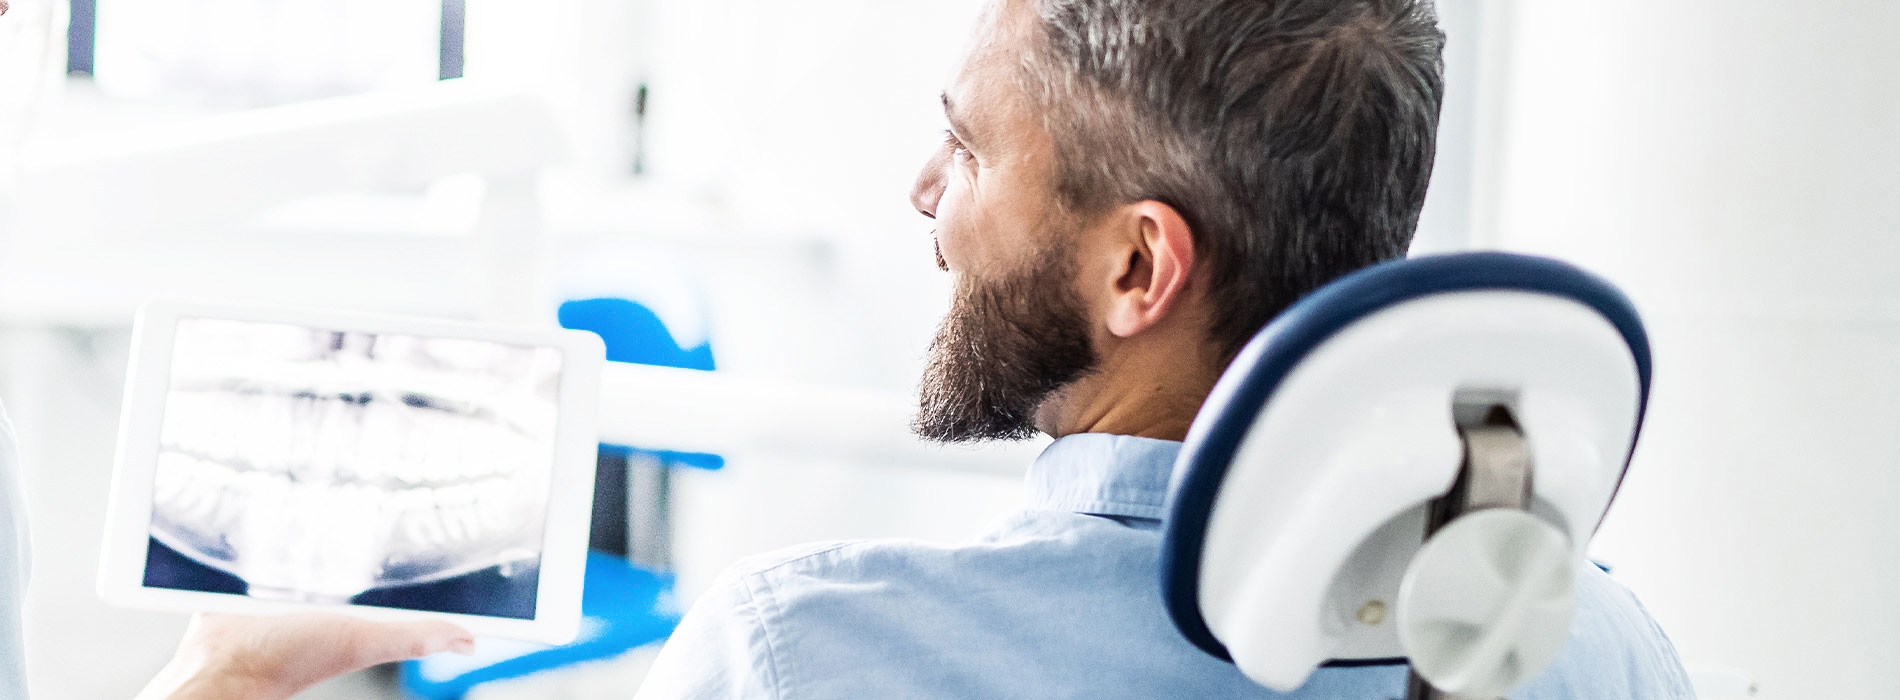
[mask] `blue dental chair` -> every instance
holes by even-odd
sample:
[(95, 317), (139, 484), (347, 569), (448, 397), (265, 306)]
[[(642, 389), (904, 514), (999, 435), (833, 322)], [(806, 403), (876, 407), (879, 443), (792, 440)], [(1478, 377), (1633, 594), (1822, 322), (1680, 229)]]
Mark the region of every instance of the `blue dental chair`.
[(1162, 557), (1162, 590), (1169, 614), (1185, 638), (1267, 687), (1290, 693), (1322, 666), (1410, 664), (1413, 698), (1498, 698), (1531, 680), (1557, 657), (1571, 625), (1577, 568), (1625, 473), (1645, 413), (1651, 360), (1645, 331), (1628, 299), (1605, 281), (1562, 262), (1503, 253), (1472, 253), (1395, 261), (1347, 275), (1297, 303), (1260, 332), (1239, 354), (1198, 414), (1173, 476)]

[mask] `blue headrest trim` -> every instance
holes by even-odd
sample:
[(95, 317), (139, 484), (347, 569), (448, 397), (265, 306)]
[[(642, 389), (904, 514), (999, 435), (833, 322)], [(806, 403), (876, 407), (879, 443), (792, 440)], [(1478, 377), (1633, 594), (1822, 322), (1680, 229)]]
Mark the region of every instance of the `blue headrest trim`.
[[(1200, 562), (1210, 512), (1227, 468), (1247, 431), (1285, 376), (1313, 350), (1339, 331), (1366, 316), (1407, 301), (1437, 294), (1487, 290), (1503, 290), (1539, 293), (1570, 299), (1594, 309), (1620, 331), (1636, 364), (1640, 387), (1636, 434), (1640, 434), (1650, 388), (1651, 358), (1646, 332), (1630, 300), (1607, 281), (1571, 265), (1546, 258), (1490, 252), (1433, 256), (1386, 262), (1346, 275), (1295, 303), (1266, 326), (1243, 348), (1206, 401), (1177, 463), (1164, 530), (1161, 564), (1162, 592), (1170, 617), (1186, 639), (1213, 656), (1231, 662), (1231, 655), (1209, 630), (1198, 604)], [(1626, 454), (1623, 469), (1626, 474), (1630, 455)], [(1328, 665), (1351, 665), (1355, 662), (1333, 662)]]

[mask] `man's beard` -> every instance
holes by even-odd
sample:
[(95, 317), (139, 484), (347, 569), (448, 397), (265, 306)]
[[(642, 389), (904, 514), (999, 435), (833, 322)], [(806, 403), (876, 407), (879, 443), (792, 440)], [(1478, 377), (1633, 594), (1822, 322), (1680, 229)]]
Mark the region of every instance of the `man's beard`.
[(912, 425), (913, 432), (926, 439), (944, 443), (1024, 439), (1036, 435), (1035, 412), (1050, 396), (1092, 371), (1097, 360), (1090, 336), (1085, 307), (1074, 288), (1075, 260), (1064, 251), (1035, 257), (1034, 261), (1054, 263), (1042, 267), (1033, 263), (995, 282), (985, 283), (966, 273), (957, 280), (953, 301), (931, 345), (921, 384), (920, 410)]

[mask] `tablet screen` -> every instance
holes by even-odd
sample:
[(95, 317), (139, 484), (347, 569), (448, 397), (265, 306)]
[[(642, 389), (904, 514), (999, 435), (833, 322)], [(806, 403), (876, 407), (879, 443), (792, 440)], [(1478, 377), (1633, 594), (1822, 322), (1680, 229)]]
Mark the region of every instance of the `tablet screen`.
[(189, 317), (178, 319), (153, 478), (153, 502), (144, 586), (232, 594), (270, 600), (355, 604), (463, 614), (533, 619), (555, 448), (562, 350), (480, 340), (342, 331), (277, 323)]

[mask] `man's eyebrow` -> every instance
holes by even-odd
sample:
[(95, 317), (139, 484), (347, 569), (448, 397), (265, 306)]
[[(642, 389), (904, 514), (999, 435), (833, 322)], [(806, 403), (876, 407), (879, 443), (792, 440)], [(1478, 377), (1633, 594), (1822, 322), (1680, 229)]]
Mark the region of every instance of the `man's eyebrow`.
[(974, 143), (975, 135), (964, 121), (960, 117), (960, 113), (947, 91), (941, 94), (941, 100), (943, 105), (945, 116), (953, 132), (965, 147), (974, 151), (976, 147)]

